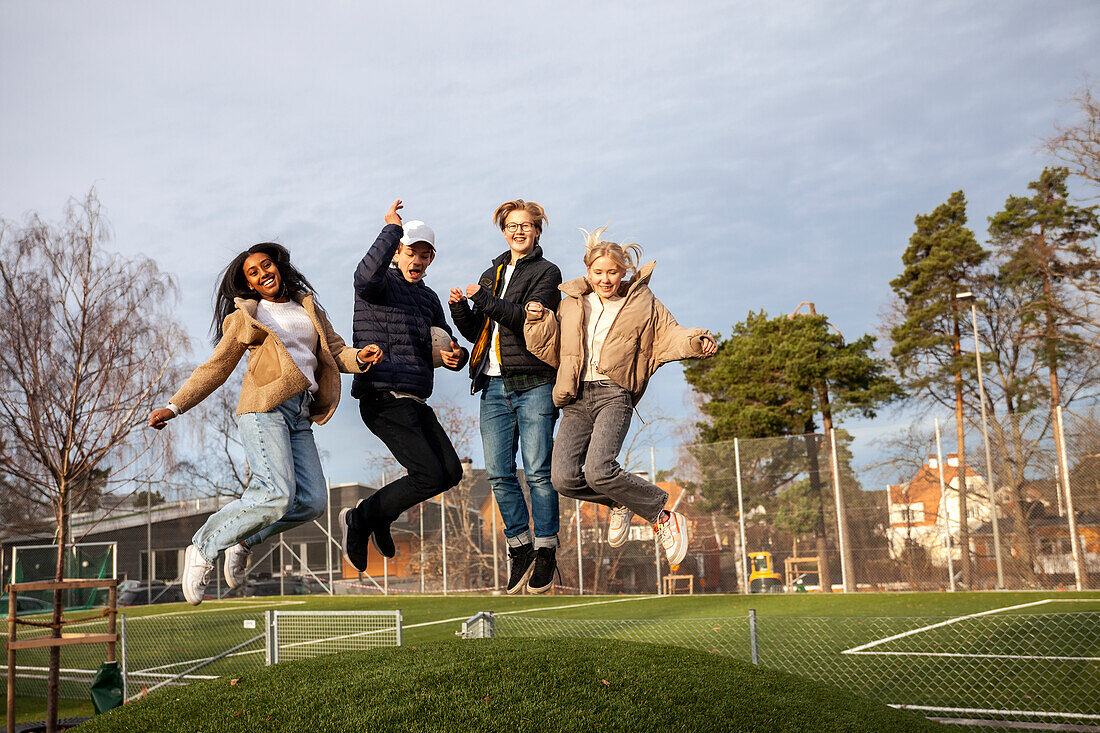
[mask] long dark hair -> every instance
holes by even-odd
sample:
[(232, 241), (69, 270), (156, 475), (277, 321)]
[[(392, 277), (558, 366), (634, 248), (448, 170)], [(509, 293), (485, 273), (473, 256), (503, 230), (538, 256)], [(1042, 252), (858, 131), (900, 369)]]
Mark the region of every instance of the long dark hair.
[(298, 298), (315, 292), (313, 287), (302, 273), (290, 263), (290, 252), (281, 244), (270, 242), (264, 242), (253, 245), (233, 258), (223, 271), (214, 298), (214, 313), (212, 321), (213, 342), (216, 346), (223, 336), (223, 322), (227, 316), (235, 310), (234, 298), (259, 300), (261, 296), (249, 287), (243, 271), (244, 262), (250, 255), (260, 252), (267, 254), (276, 265), (282, 284), (282, 294), (294, 298)]

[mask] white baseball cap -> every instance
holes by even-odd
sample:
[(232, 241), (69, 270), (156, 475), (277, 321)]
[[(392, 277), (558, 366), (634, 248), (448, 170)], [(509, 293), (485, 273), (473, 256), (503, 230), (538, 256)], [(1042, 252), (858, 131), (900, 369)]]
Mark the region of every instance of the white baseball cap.
[(410, 245), (422, 242), (428, 244), (435, 252), (435, 238), (434, 231), (422, 221), (418, 220), (411, 220), (403, 224), (403, 235), (400, 241), (403, 245)]

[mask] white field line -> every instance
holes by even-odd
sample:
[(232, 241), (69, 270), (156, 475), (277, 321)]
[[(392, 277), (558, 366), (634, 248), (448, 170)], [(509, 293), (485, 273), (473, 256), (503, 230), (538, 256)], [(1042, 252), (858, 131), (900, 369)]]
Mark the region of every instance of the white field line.
[(127, 617), (128, 624), (143, 620), (154, 619), (183, 615), (194, 615), (202, 613), (210, 613), (249, 610), (257, 608), (270, 608), (288, 605), (303, 605), (306, 601), (252, 602), (242, 606), (240, 601), (233, 601), (236, 605), (214, 608), (198, 608), (191, 610), (177, 611), (159, 614), (153, 614), (131, 617)]
[[(264, 601), (246, 601), (243, 599), (231, 602), (237, 605), (228, 605), (223, 607), (198, 609), (137, 616), (127, 616), (127, 624), (150, 619), (155, 619), (181, 615), (192, 615), (200, 613), (208, 613), (250, 610), (257, 608), (269, 608), (278, 606), (306, 604), (306, 601), (278, 601), (274, 602)], [(106, 624), (106, 619), (90, 619), (86, 621), (79, 622), (66, 627), (75, 628), (95, 624)], [(247, 605), (238, 605), (246, 602)], [(120, 609), (120, 613), (126, 612)]]
[(966, 708), (944, 707), (898, 704), (889, 704), (890, 707), (897, 709), (934, 712), (943, 712), (973, 714), (1002, 715), (1021, 716), (1025, 717), (1046, 716), (1065, 718), (1090, 719), (1100, 719), (1100, 714), (1071, 713), (1033, 710), (1013, 710)]
[[(651, 600), (665, 596), (650, 595), (625, 598), (567, 604), (556, 606), (531, 608), (500, 612), (494, 612), (498, 615), (510, 615), (572, 608), (644, 600)], [(324, 638), (285, 645), (280, 645), (280, 649), (327, 642), (340, 639), (379, 633), (391, 629), (380, 629), (341, 636)], [(467, 620), (469, 616), (463, 616), (402, 626), (402, 630), (463, 621)], [(150, 670), (161, 669), (198, 663), (207, 659), (196, 659), (150, 668)], [(246, 650), (233, 653), (230, 657), (261, 653), (266, 650)], [(142, 670), (129, 674), (140, 674), (148, 670)]]
[(1013, 610), (1047, 604), (1054, 599), (1041, 600), (1013, 606), (999, 608), (962, 616), (897, 634), (867, 643), (841, 652), (843, 654), (854, 654), (885, 643), (971, 619)]
[(905, 656), (938, 657), (976, 659), (996, 659), (1042, 661), (1067, 661), (1100, 662), (1100, 657), (1054, 656), (995, 654), (965, 653), (921, 652), (886, 651), (859, 651), (857, 652), (844, 652), (853, 655), (886, 656)]
[[(577, 603), (546, 607), (540, 607), (510, 611), (494, 612), (494, 615), (510, 615), (543, 611), (558, 610), (577, 607), (601, 605), (643, 600), (651, 600), (665, 597), (654, 595), (607, 600)], [(403, 629), (414, 628), (465, 621), (469, 619), (469, 616), (452, 618), (403, 626)]]
[[(27, 666), (19, 665), (15, 668), (17, 672), (36, 672), (41, 674), (20, 674), (19, 679), (47, 679), (48, 668), (44, 667)], [(96, 670), (70, 669), (60, 669), (59, 672), (65, 674), (83, 675), (80, 677), (60, 677), (61, 681), (84, 682), (89, 681), (85, 678), (94, 676)], [(216, 676), (206, 675), (188, 675), (184, 679), (216, 679)], [(142, 676), (153, 677), (171, 677), (174, 675), (164, 674), (145, 674)], [(129, 676), (136, 673), (128, 673)]]

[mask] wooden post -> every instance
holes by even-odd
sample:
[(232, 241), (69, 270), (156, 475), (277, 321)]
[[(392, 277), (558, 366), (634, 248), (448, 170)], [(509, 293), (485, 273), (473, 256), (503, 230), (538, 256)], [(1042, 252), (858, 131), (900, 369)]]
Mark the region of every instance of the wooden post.
[[(116, 631), (117, 601), (117, 579), (76, 579), (59, 581), (39, 581), (10, 584), (7, 588), (9, 599), (7, 654), (8, 662), (7, 699), (7, 730), (15, 731), (15, 687), (16, 653), (18, 649), (55, 648), (65, 646), (102, 643), (107, 644), (108, 661), (116, 661), (116, 645), (118, 638)], [(108, 634), (83, 633), (62, 635), (60, 631), (66, 621), (61, 620), (61, 626), (55, 628), (48, 634), (17, 640), (17, 596), (20, 591), (48, 590), (59, 593), (65, 589), (108, 587)]]

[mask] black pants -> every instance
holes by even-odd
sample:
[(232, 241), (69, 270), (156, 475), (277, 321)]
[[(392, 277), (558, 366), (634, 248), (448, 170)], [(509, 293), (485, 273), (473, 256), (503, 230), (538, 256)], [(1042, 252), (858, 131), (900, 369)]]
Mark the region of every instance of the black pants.
[(376, 521), (392, 523), (406, 510), (457, 485), (462, 477), (462, 467), (454, 448), (431, 408), (415, 399), (395, 397), (388, 393), (374, 393), (359, 399), (360, 414), (365, 425), (384, 442), (395, 458), (408, 471), (407, 475), (389, 483), (356, 506), (353, 519), (356, 523)]

